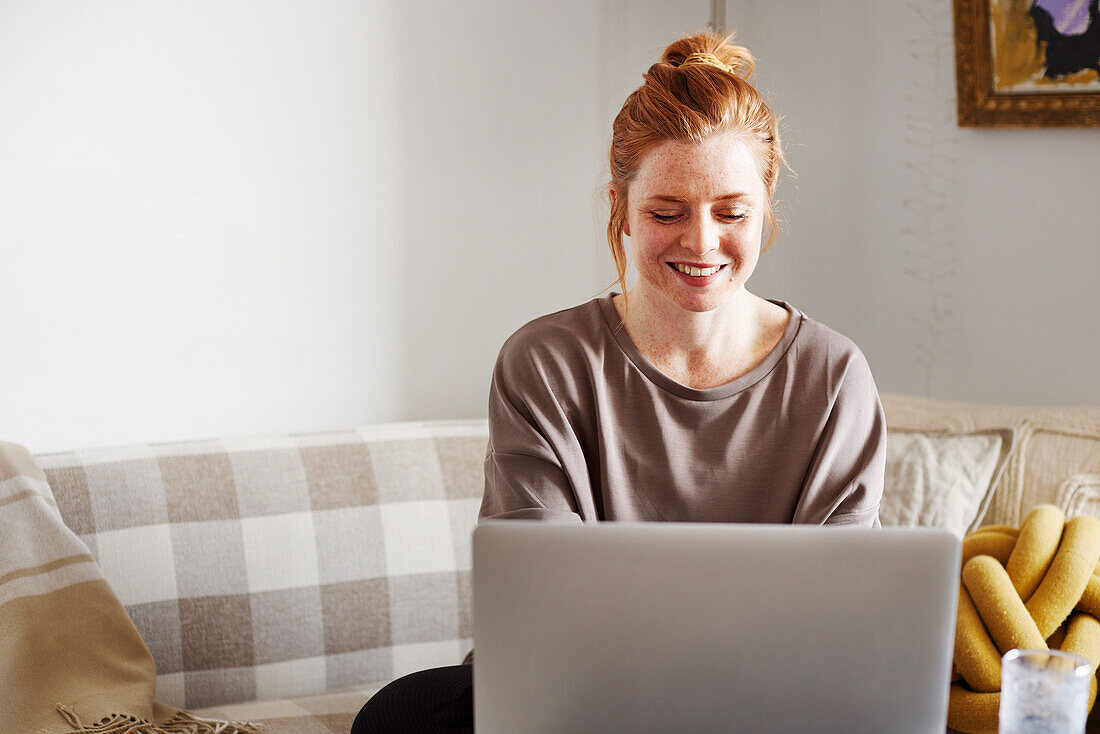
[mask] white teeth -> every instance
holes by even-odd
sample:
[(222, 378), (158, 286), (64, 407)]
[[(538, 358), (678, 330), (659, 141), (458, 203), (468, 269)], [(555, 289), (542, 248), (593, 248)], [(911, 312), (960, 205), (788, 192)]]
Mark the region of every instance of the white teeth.
[(681, 272), (695, 277), (708, 276), (718, 272), (721, 266), (715, 266), (701, 269), (696, 267), (683, 265), (678, 263), (674, 263), (675, 268)]

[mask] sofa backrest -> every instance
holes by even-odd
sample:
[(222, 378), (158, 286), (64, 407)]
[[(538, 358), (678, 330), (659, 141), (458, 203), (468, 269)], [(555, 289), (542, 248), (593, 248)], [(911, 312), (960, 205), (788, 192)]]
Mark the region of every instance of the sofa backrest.
[(982, 526), (1003, 525), (1018, 527), (1034, 506), (1045, 503), (1053, 504), (1063, 509), (1069, 517), (1084, 514), (1100, 517), (1100, 407), (1021, 407), (967, 404), (885, 393), (882, 397), (889, 430), (899, 429), (959, 433), (985, 429), (1009, 429), (1014, 437), (1013, 446), (1004, 472), (995, 486)]
[[(470, 537), (483, 493), (486, 420), (377, 425), (346, 432), (187, 442), (40, 455), (35, 458), (46, 474), (66, 523), (86, 542), (154, 655), (158, 671), (158, 701), (192, 709), (245, 700), (277, 698), (387, 680), (415, 670), (458, 663), (471, 645)], [(990, 428), (1011, 428), (1014, 439), (1008, 466), (996, 486), (983, 525), (1019, 525), (1032, 506), (1049, 501), (1070, 514), (1100, 514), (1100, 408), (1030, 408), (974, 405), (884, 394), (888, 428), (959, 433)]]
[(147, 445), (37, 456), (67, 524), (88, 546), (152, 652), (157, 665), (157, 700), (192, 709), (254, 699), (271, 699), (390, 679), (419, 669), (460, 663), (471, 645), (470, 545), (482, 494), (488, 425), (482, 420), (380, 425), (344, 432)]

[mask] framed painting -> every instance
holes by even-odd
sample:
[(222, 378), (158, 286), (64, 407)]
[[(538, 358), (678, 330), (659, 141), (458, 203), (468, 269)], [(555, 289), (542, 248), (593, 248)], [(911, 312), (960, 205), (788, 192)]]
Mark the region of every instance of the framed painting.
[(1100, 126), (1100, 0), (953, 0), (954, 12), (958, 119), (960, 126), (991, 127)]

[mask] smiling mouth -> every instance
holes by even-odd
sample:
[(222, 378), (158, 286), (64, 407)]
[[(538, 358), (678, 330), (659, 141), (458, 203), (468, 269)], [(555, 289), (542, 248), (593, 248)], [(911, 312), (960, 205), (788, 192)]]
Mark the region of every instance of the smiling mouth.
[(716, 273), (724, 268), (726, 264), (702, 267), (679, 263), (669, 262), (668, 265), (679, 272), (694, 277), (707, 277)]

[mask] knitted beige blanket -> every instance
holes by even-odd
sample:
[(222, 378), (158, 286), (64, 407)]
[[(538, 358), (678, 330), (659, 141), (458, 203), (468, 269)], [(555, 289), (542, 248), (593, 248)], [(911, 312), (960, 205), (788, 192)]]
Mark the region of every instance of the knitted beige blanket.
[(126, 612), (101, 574), (86, 545), (63, 522), (44, 474), (24, 447), (0, 441), (0, 733), (9, 734), (84, 732), (99, 734), (241, 734), (257, 732), (259, 726), (197, 719), (189, 713), (154, 702), (155, 663)]

